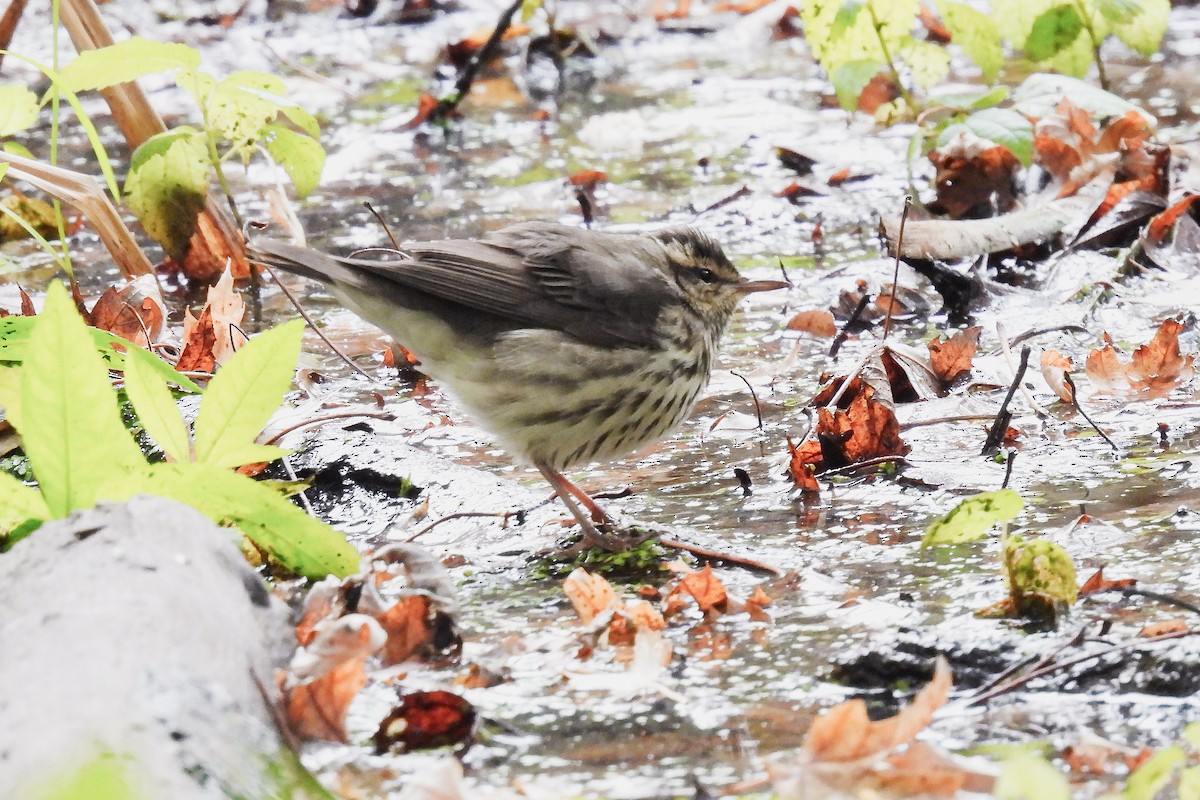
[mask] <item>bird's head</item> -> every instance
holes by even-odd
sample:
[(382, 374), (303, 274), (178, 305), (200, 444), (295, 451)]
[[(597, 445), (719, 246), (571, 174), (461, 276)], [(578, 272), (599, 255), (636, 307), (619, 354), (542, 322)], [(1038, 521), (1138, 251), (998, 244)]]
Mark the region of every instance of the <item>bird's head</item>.
[(724, 253), (720, 245), (709, 236), (691, 227), (667, 228), (652, 235), (663, 245), (671, 275), (678, 286), (684, 302), (703, 318), (723, 327), (742, 298), (750, 293), (786, 288), (789, 284), (782, 281), (766, 280), (750, 281), (740, 274)]

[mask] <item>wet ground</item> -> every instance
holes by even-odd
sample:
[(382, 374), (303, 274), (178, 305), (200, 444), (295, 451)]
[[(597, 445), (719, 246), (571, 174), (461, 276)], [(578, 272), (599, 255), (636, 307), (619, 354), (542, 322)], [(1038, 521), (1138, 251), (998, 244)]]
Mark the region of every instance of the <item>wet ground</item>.
[[(323, 116), (330, 156), (322, 187), (297, 207), (312, 244), (342, 250), (380, 243), (384, 236), (360, 203), (369, 199), (406, 239), (472, 236), (524, 218), (582, 222), (568, 176), (582, 169), (603, 170), (596, 224), (636, 230), (686, 222), (715, 235), (750, 277), (776, 277), (783, 262), (796, 288), (753, 297), (735, 322), (709, 392), (679, 433), (648, 451), (620, 463), (593, 465), (571, 476), (593, 490), (629, 487), (631, 496), (606, 502), (607, 509), (701, 545), (753, 557), (799, 578), (770, 584), (772, 621), (690, 619), (667, 630), (677, 653), (664, 691), (581, 690), (563, 672), (621, 670), (603, 657), (577, 662), (581, 631), (560, 586), (526, 555), (560, 541), (559, 510), (543, 507), (522, 525), (457, 519), (420, 539), (437, 552), (465, 558), (453, 571), (463, 604), (464, 660), (505, 676), (497, 687), (462, 691), (490, 721), (491, 737), (465, 755), (472, 779), (483, 787), (554, 778), (556, 797), (579, 791), (617, 799), (683, 796), (758, 776), (764, 755), (798, 746), (810, 716), (835, 701), (862, 695), (885, 714), (929, 677), (934, 652), (949, 653), (961, 693), (926, 736), (954, 750), (991, 742), (1070, 742), (1080, 727), (1134, 746), (1169, 743), (1196, 714), (1200, 672), (1192, 640), (1153, 645), (1059, 674), (981, 707), (966, 707), (967, 694), (1022, 658), (1045, 654), (1108, 619), (1108, 641), (1126, 641), (1146, 622), (1188, 614), (1144, 597), (1084, 599), (1056, 629), (974, 618), (973, 612), (1003, 597), (996, 540), (933, 551), (918, 548), (925, 527), (965, 495), (1000, 487), (1006, 467), (980, 456), (984, 419), (914, 426), (903, 433), (911, 449), (905, 469), (824, 481), (819, 501), (800, 498), (786, 476), (786, 437), (802, 438), (821, 373), (848, 372), (878, 340), (878, 331), (850, 341), (832, 361), (828, 342), (783, 330), (796, 310), (831, 307), (860, 280), (877, 290), (892, 274), (875, 232), (879, 213), (898, 213), (910, 182), (904, 160), (912, 127), (883, 128), (825, 107), (825, 88), (800, 39), (772, 41), (768, 15), (726, 16), (665, 32), (646, 20), (626, 22), (620, 4), (562, 3), (563, 13), (617, 37), (593, 58), (571, 67), (561, 94), (545, 93), (554, 77), (541, 62), (526, 70), (517, 51), (476, 87), (450, 132), (405, 129), (417, 92), (439, 88), (431, 76), (442, 44), (494, 23), (495, 9), (480, 3), (422, 25), (383, 25), (320, 13), (287, 15), (281, 23), (239, 22), (228, 30), (130, 17), (134, 30), (200, 45), (209, 68), (269, 68)], [(1017, 526), (1057, 535), (1084, 577), (1104, 563), (1110, 576), (1138, 578), (1142, 587), (1196, 603), (1200, 422), (1191, 385), (1159, 399), (1095, 400), (1087, 408), (1120, 448), (1117, 454), (1034, 377), (1035, 394), (1051, 413), (1041, 420), (1017, 405), (1020, 444), (1009, 484), (1026, 502)], [(324, 403), (369, 403), (381, 391), (398, 418), (349, 431), (334, 427), (284, 443), (307, 448), (298, 469), (350, 475), (313, 493), (319, 510), (364, 548), (405, 535), (443, 513), (529, 508), (547, 494), (536, 471), (515, 466), (437, 392), (417, 396), (373, 355), (359, 357), (374, 383), (352, 375), (312, 339), (308, 362), (330, 379), (319, 390)], [(985, 299), (971, 311), (984, 333), (972, 387), (939, 407), (902, 411), (901, 422), (994, 412), (1012, 375), (998, 354), (998, 321), (1010, 338), (1054, 322), (1082, 324), (1088, 333), (1043, 334), (1033, 344), (1083, 358), (1105, 330), (1118, 342), (1144, 343), (1162, 319), (1194, 310), (1200, 298), (1200, 277), (1185, 271), (1120, 279), (1115, 255), (1090, 253)], [(1116, 65), (1117, 89), (1147, 99), (1167, 138), (1185, 138), (1198, 115), (1176, 91), (1196, 54), (1175, 50), (1176, 60)], [(427, 761), (367, 756), (368, 748), (319, 748), (309, 754), (316, 766), (343, 765), (340, 786), (391, 786)], [(913, 275), (906, 279), (929, 309), (896, 327), (892, 335), (917, 346), (947, 324), (930, 284)], [(359, 344), (373, 334), (328, 298), (313, 294), (307, 304), (337, 341)], [(774, 154), (780, 145), (817, 159), (810, 182), (825, 194), (793, 202), (775, 195), (797, 177)], [(354, 706), (350, 732), (364, 742), (394, 697), (394, 687), (375, 686)], [(745, 569), (717, 567), (730, 590), (746, 596), (765, 578)], [(417, 522), (414, 502), (391, 489), (400, 477), (411, 478), (431, 501)], [(405, 687), (445, 687), (459, 670), (408, 673)], [(1198, 20), (1179, 14), (1165, 49), (1185, 47)], [(241, 198), (250, 215), (263, 213), (252, 169)], [(267, 289), (263, 306), (269, 320), (290, 315), (283, 299)], [(824, 179), (846, 166), (861, 179), (831, 188)], [(930, 169), (918, 161), (913, 185), (926, 192)], [(745, 497), (733, 470), (749, 473), (753, 492)], [(470, 469), (448, 474), (430, 455)], [(1200, 348), (1192, 329), (1182, 339), (1185, 353)], [(1065, 530), (1084, 511), (1097, 521)]]

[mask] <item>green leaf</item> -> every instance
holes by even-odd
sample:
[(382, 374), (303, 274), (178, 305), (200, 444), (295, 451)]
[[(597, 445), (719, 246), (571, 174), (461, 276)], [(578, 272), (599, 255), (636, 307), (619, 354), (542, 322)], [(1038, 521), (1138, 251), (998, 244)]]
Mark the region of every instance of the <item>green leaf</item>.
[(209, 186), (209, 157), (203, 134), (193, 128), (182, 126), (150, 138), (134, 151), (125, 187), (127, 202), (148, 234), (176, 260), (181, 260), (186, 251), (199, 214), (205, 204)]
[(528, 22), (534, 14), (543, 4), (543, 0), (523, 0), (521, 7), (521, 18), (522, 22)]
[(281, 105), (278, 110), (294, 125), (314, 139), (320, 139), (320, 127), (315, 117), (311, 114), (300, 107), (295, 105)]
[(281, 79), (270, 74), (254, 71), (244, 71), (231, 74), (217, 83), (209, 93), (205, 107), (205, 120), (209, 128), (220, 133), (243, 158), (248, 158), (268, 123), (274, 121), (284, 106), (292, 106), (281, 97), (284, 87)]
[(980, 67), (984, 80), (990, 83), (994, 81), (1003, 63), (1003, 55), (999, 32), (993, 20), (971, 6), (957, 2), (946, 2), (939, 5), (943, 21), (951, 34), (953, 43), (961, 48), (966, 55)]
[(267, 152), (287, 173), (300, 196), (304, 197), (315, 189), (319, 181), (326, 155), (323, 147), (314, 139), (309, 136), (279, 125), (267, 125), (264, 142)]
[(39, 109), (37, 96), (23, 85), (15, 84), (0, 85), (0, 136), (8, 136), (25, 130), (31, 126), (36, 120)]
[(1020, 752), (1014, 754), (1003, 762), (1000, 775), (993, 788), (993, 796), (999, 800), (1070, 800), (1071, 794), (1069, 782), (1062, 773), (1042, 757), (1026, 752)]
[(1028, 165), (1032, 162), (1034, 133), (1033, 127), (1027, 118), (1009, 109), (993, 108), (986, 108), (972, 114), (961, 122), (946, 127), (938, 137), (938, 147), (952, 140), (962, 130), (968, 130), (981, 138), (986, 139), (1008, 148), (1023, 164)]
[(274, 490), (271, 486), (211, 463), (153, 464), (138, 480), (126, 482), (122, 495), (126, 497), (139, 493), (148, 493), (175, 499), (190, 505), (220, 524), (233, 525), (287, 569), (315, 580), (330, 574), (343, 577), (357, 571), (359, 559), (357, 551), (333, 528), (309, 515)]
[(0, 56), (11, 57), (24, 61), (40, 71), (51, 81), (52, 85), (40, 102), (45, 105), (56, 94), (65, 99), (75, 112), (78, 121), (94, 151), (98, 165), (105, 179), (106, 184), (115, 199), (120, 200), (120, 194), (111, 162), (93, 123), (86, 114), (76, 94), (61, 84), (61, 78), (56, 72), (23, 55), (0, 48)]
[(886, 64), (877, 60), (861, 60), (841, 64), (831, 72), (830, 79), (842, 108), (851, 112), (857, 108), (859, 97), (871, 79), (886, 69)]
[(24, 447), (51, 515), (57, 517), (93, 505), (103, 482), (131, 471), (145, 462), (138, 448), (122, 424), (114, 392), (105, 367), (91, 343), (86, 326), (61, 284), (54, 282), (47, 292), (45, 307), (29, 339), (21, 377), (21, 434)]
[(61, 78), (65, 87), (75, 92), (93, 89), (99, 89), (135, 80), (143, 76), (175, 69), (195, 69), (200, 64), (200, 52), (186, 45), (150, 40), (139, 37), (134, 37), (103, 48), (86, 51), (67, 64), (61, 71)]
[(1186, 761), (1186, 755), (1180, 746), (1171, 746), (1158, 751), (1143, 763), (1129, 776), (1122, 796), (1128, 800), (1155, 800), (1160, 790), (1166, 786), (1176, 772)]
[(109, 332), (94, 328), (89, 328), (94, 344), (106, 361), (110, 370), (123, 372), (131, 361), (138, 361), (145, 370), (156, 375), (169, 384), (174, 384), (184, 391), (191, 393), (201, 393), (201, 388), (190, 379), (153, 353)]
[[(200, 393), (200, 388), (191, 379), (179, 373), (171, 366), (155, 355), (109, 332), (88, 327), (95, 348), (105, 360), (109, 370), (124, 371), (128, 359), (140, 360), (145, 367), (170, 383), (174, 383), (187, 392)], [(35, 326), (38, 318), (12, 315), (0, 319), (0, 362), (21, 362), (25, 359), (29, 337)]]
[(1200, 722), (1193, 722), (1184, 727), (1182, 734), (1183, 740), (1194, 750), (1200, 750)]
[(938, 94), (935, 99), (937, 104), (943, 106), (964, 111), (977, 110), (993, 107), (1004, 101), (1008, 96), (1011, 90), (1006, 86), (998, 86), (984, 92), (974, 92), (944, 95)]
[(9, 153), (31, 159), (35, 158), (32, 152), (26, 147), (18, 142), (12, 141), (4, 142), (3, 150)]
[(1113, 20), (1112, 31), (1120, 40), (1143, 56), (1151, 56), (1157, 51), (1167, 28), (1170, 8), (1169, 0), (1141, 0), (1135, 4), (1139, 10), (1127, 21), (1121, 22)]
[(133, 757), (108, 754), (101, 754), (94, 757), (90, 762), (68, 774), (65, 778), (60, 775), (53, 776), (49, 790), (36, 796), (35, 800), (143, 800), (147, 797), (136, 785), (129, 774), (129, 766), (137, 762)]
[(30, 487), (6, 472), (0, 472), (0, 534), (8, 532), (30, 519), (43, 520), (49, 518), (50, 513), (45, 501), (36, 488)]
[(981, 493), (960, 502), (951, 512), (928, 527), (922, 541), (921, 547), (967, 543), (981, 539), (993, 526), (1014, 519), (1023, 508), (1023, 500), (1015, 491), (1005, 490)]
[(270, 445), (249, 444), (235, 449), (226, 451), (220, 460), (223, 465), (232, 467), (273, 461), (291, 453), (290, 450)]
[(1073, 5), (1063, 4), (1049, 9), (1036, 19), (1031, 30), (1022, 47), (1026, 54), (1035, 61), (1045, 61), (1060, 53), (1074, 43), (1083, 29), (1083, 22)]
[(6, 366), (0, 366), (0, 408), (4, 413), (4, 418), (17, 430), (21, 430), (21, 371), (18, 367)]
[(154, 373), (139, 359), (129, 359), (124, 372), (125, 390), (144, 428), (170, 459), (179, 462), (191, 461), (188, 433), (167, 383), (160, 375)]
[(1038, 538), (1028, 539), (1019, 535), (1010, 535), (1003, 543), (1005, 571), (1011, 594), (1018, 598), (1024, 595), (1037, 595), (1070, 605), (1078, 598), (1078, 584), (1073, 563), (1068, 553), (1061, 547), (1048, 540)]
[(1100, 118), (1119, 117), (1132, 110), (1142, 114), (1151, 124), (1155, 124), (1155, 119), (1133, 103), (1087, 82), (1069, 76), (1040, 73), (1029, 76), (1013, 93), (1012, 98), (1014, 110), (1033, 119), (1040, 119), (1051, 114), (1064, 97), (1079, 107)]
[(908, 38), (900, 44), (897, 50), (900, 57), (909, 68), (914, 82), (923, 89), (928, 89), (942, 80), (949, 73), (950, 55), (945, 48), (929, 42)]
[(1190, 767), (1185, 769), (1181, 772), (1177, 790), (1177, 800), (1200, 800), (1200, 767)]
[(1097, 12), (1111, 23), (1122, 24), (1130, 22), (1141, 10), (1141, 3), (1136, 0), (1090, 0), (1090, 4), (1093, 10)]
[(302, 320), (295, 320), (254, 337), (219, 370), (208, 386), (194, 425), (196, 461), (225, 466), (239, 466), (238, 453), (253, 442), (271, 415), (279, 406), (285, 393), (291, 386), (299, 353), (304, 324)]

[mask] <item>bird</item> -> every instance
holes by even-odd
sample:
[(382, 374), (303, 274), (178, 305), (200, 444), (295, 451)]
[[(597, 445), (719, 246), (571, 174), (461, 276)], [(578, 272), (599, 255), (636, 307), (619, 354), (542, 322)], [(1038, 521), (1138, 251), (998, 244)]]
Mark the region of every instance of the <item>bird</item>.
[(693, 227), (679, 226), (634, 233), (584, 229), (557, 223), (530, 221), (508, 225), (478, 238), (410, 243), (399, 249), (372, 249), (351, 257), (337, 256), (274, 239), (254, 237), (246, 247), (249, 261), (316, 280), (352, 311), (382, 329), (419, 359), (421, 370), (441, 384), (475, 422), (491, 433), (509, 453), (537, 468), (583, 529), (578, 548), (627, 549), (629, 540), (610, 532), (613, 522), (600, 506), (563, 474), (571, 466), (623, 456), (671, 433), (685, 420), (711, 375), (723, 333), (741, 299), (752, 293), (787, 288), (785, 280), (749, 280), (738, 272), (715, 239)]

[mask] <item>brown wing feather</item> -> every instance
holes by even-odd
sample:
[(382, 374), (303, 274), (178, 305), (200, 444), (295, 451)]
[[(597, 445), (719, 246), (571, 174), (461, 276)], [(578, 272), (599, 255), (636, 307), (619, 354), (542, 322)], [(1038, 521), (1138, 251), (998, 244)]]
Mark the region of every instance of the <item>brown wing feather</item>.
[(538, 327), (564, 331), (587, 343), (605, 346), (652, 347), (660, 309), (678, 298), (678, 287), (669, 279), (660, 244), (649, 237), (588, 231), (550, 223), (524, 223), (504, 228), (479, 241), (461, 240), (415, 243), (404, 247), (410, 258), (380, 259), (335, 257), (269, 240), (257, 240), (247, 249), (252, 259), (356, 291), (392, 297), (397, 304), (419, 307), (463, 321), (467, 309), (488, 315), (487, 328), (509, 322), (514, 327)]

